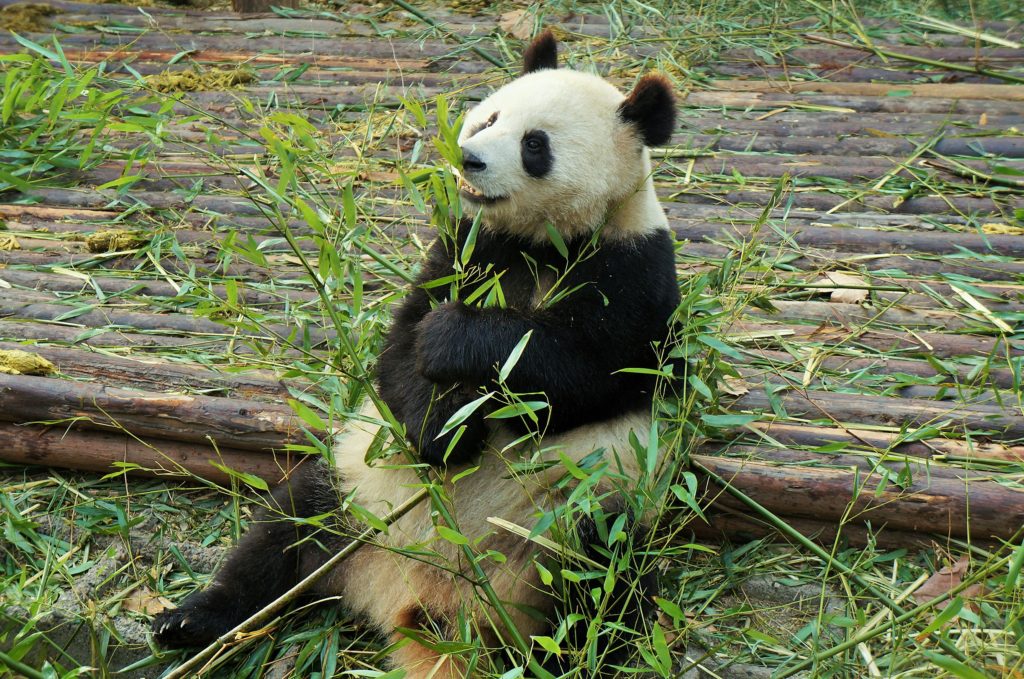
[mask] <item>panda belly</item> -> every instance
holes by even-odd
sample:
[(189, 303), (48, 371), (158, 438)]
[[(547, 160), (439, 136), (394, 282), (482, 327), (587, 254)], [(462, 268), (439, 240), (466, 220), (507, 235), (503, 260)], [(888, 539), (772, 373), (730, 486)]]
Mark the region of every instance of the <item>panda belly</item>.
[[(385, 633), (397, 627), (420, 627), (426, 619), (443, 633), (454, 634), (453, 625), (460, 610), (477, 624), (487, 643), (495, 643), (489, 624), (497, 619), (485, 606), (468, 577), (471, 572), (460, 547), (438, 536), (427, 499), (393, 523), (386, 535), (378, 536), (379, 546), (363, 546), (331, 576), (323, 594), (341, 594), (346, 606), (369, 619)], [(530, 457), (536, 443), (513, 443), (521, 436), (504, 426), (494, 426), (484, 452), (470, 464), (439, 471), (446, 477), (444, 485), (458, 529), (478, 553), (493, 549), (505, 556), (503, 563), (486, 558), (480, 563), (500, 600), (515, 604), (506, 607), (522, 636), (545, 633), (548, 624), (524, 613), (520, 607), (527, 606), (548, 614), (553, 606), (546, 589), (541, 586), (533, 560), (539, 548), (533, 543), (487, 522), (491, 516), (531, 529), (539, 512), (547, 511), (564, 501), (564, 495), (553, 485), (566, 472), (560, 464), (538, 473), (515, 475), (511, 463)], [(334, 448), (342, 496), (351, 494), (355, 503), (378, 516), (386, 516), (392, 508), (410, 499), (422, 485), (414, 469), (365, 464), (364, 458), (379, 426), (353, 420)], [(650, 425), (650, 412), (645, 410), (544, 438), (542, 459), (558, 461), (560, 451), (576, 463), (600, 447), (611, 457), (613, 451), (622, 451), (613, 468), (635, 479), (638, 467), (628, 439), (632, 430), (642, 440)], [(359, 414), (370, 421), (381, 419), (369, 401)], [(453, 482), (448, 480), (476, 465), (479, 469)], [(414, 548), (416, 559), (399, 552), (404, 548)]]

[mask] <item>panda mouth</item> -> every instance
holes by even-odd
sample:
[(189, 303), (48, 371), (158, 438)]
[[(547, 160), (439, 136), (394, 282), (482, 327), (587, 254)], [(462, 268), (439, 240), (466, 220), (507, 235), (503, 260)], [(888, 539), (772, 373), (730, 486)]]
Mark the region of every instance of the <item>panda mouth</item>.
[(462, 197), (472, 202), (484, 205), (491, 205), (507, 199), (507, 196), (489, 196), (483, 193), (470, 184), (460, 173), (456, 173), (458, 180), (458, 186)]

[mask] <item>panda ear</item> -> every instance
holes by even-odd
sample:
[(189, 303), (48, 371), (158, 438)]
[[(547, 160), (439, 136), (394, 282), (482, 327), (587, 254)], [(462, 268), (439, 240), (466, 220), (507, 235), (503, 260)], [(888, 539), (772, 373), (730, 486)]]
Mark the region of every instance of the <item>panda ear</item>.
[(535, 38), (525, 51), (524, 56), (523, 75), (543, 69), (557, 69), (557, 43), (556, 39), (550, 30), (546, 30)]
[(646, 146), (658, 146), (668, 142), (675, 128), (676, 115), (675, 102), (670, 82), (663, 76), (651, 74), (643, 77), (618, 108), (619, 117), (626, 123), (634, 126)]

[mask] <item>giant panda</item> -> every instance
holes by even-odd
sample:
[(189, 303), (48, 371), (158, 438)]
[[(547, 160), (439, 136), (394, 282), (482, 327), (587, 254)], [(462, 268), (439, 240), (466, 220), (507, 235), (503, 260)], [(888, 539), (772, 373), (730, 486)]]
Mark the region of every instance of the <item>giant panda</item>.
[[(399, 427), (391, 433), (371, 401), (346, 427), (334, 447), (336, 471), (316, 462), (302, 465), (271, 495), (270, 509), (257, 518), (211, 583), (153, 621), (156, 641), (171, 648), (209, 643), (296, 584), (363, 528), (342, 506), (383, 516), (418, 492), (425, 470), (437, 480), (459, 531), (481, 557), (477, 561), (523, 639), (549, 635), (568, 610), (556, 605), (574, 585), (541, 577), (557, 570), (559, 555), (488, 520), (493, 516), (529, 529), (565, 501), (583, 471), (607, 465), (594, 492), (601, 512), (629, 514), (630, 535), (642, 535), (642, 519), (628, 502), (628, 486), (642, 474), (640, 449), (648, 449), (656, 373), (672, 315), (679, 302), (672, 235), (654, 190), (648, 147), (668, 142), (676, 121), (670, 84), (657, 74), (642, 77), (627, 97), (599, 76), (557, 68), (557, 43), (548, 31), (532, 42), (525, 52), (523, 73), (466, 113), (461, 133), (461, 201), (477, 218), (466, 218), (432, 245), (422, 269), (396, 313), (378, 363), (378, 392)], [(315, 595), (336, 597), (396, 643), (390, 661), (410, 678), (479, 675), (488, 661), (448, 655), (427, 639), (464, 640), (468, 622), (482, 648), (507, 647), (508, 633), (480, 594), (462, 545), (439, 536), (439, 519), (429, 502), (420, 503), (318, 583)], [(610, 644), (614, 630), (645, 627), (656, 582), (651, 562), (636, 557), (609, 588), (576, 583), (574, 610), (584, 616), (598, 607), (615, 623), (595, 632), (576, 615), (565, 640), (619, 662), (623, 655)], [(583, 512), (567, 527), (584, 558), (607, 564), (619, 557), (595, 520)], [(486, 394), (524, 394), (533, 417), (495, 419), (493, 400), (471, 407)], [(415, 466), (402, 457), (366, 456), (388, 434), (414, 453)], [(501, 292), (484, 305), (471, 292), (484, 284)], [(546, 666), (565, 670), (564, 658), (549, 658)], [(335, 515), (335, 522), (294, 520)]]

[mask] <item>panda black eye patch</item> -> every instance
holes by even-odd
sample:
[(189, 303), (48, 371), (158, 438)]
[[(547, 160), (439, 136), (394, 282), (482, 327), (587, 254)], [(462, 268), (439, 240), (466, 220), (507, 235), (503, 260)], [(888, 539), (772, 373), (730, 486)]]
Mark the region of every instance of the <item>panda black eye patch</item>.
[(548, 134), (541, 130), (533, 130), (528, 132), (523, 136), (521, 144), (521, 156), (524, 169), (531, 177), (541, 178), (548, 174), (552, 167), (554, 158), (551, 152)]

